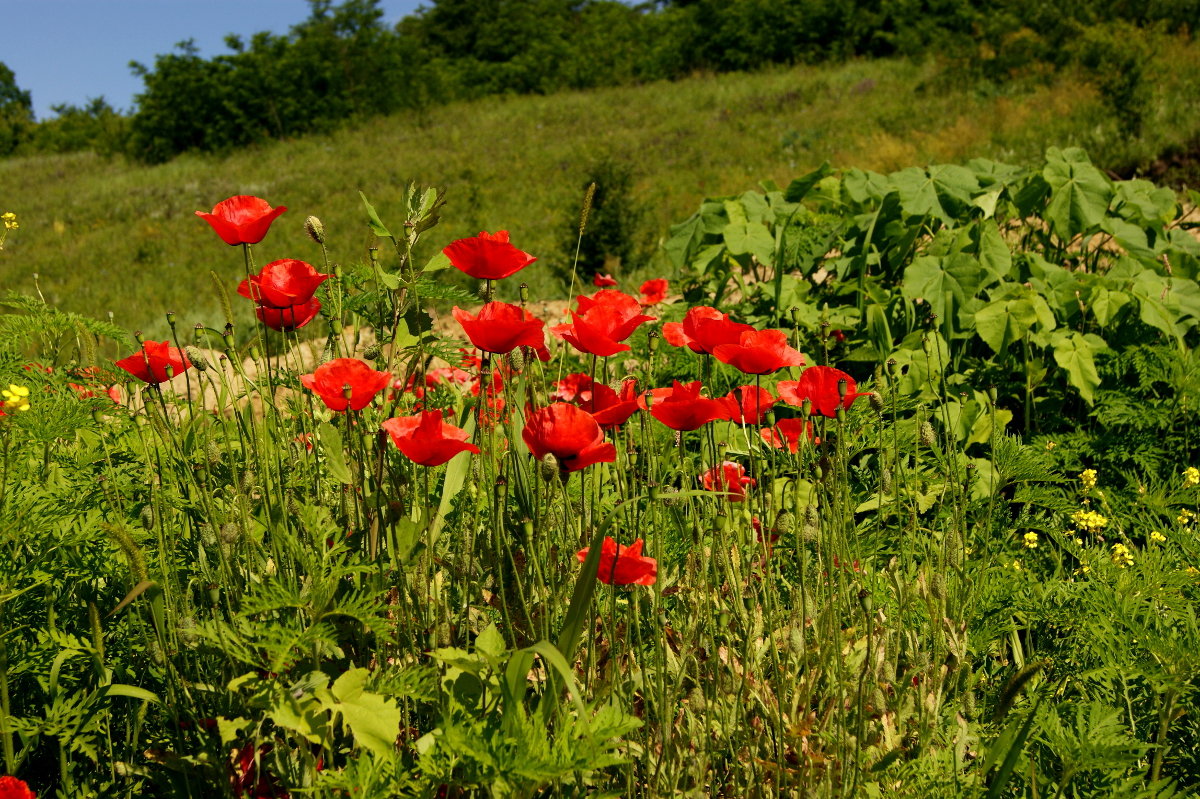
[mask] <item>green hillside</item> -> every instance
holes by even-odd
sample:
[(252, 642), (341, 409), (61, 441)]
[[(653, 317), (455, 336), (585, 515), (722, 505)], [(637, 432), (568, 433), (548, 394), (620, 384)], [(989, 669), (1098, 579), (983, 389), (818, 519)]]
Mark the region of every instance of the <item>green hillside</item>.
[(20, 158), (0, 162), (3, 209), (17, 212), (21, 225), (0, 254), (0, 278), (6, 288), (31, 293), (36, 273), (46, 299), (61, 308), (112, 317), (120, 325), (161, 334), (164, 311), (174, 310), (181, 325), (222, 323), (209, 272), (214, 269), (232, 287), (242, 270), (240, 253), (222, 244), (194, 214), (235, 193), (255, 194), (289, 209), (257, 252), (259, 263), (285, 257), (318, 260), (321, 254), (301, 229), (308, 213), (323, 218), (334, 253), (365, 252), (374, 239), (363, 223), (360, 189), (388, 220), (410, 181), (446, 188), (449, 197), (441, 227), (429, 239), (439, 243), (486, 229), (508, 229), (519, 246), (539, 256), (542, 269), (529, 271), (532, 291), (563, 296), (555, 278), (567, 260), (565, 241), (592, 169), (603, 159), (632, 171), (631, 203), (644, 210), (638, 229), (628, 232), (642, 254), (617, 270), (639, 275), (652, 265), (656, 240), (707, 196), (739, 192), (767, 179), (783, 183), (823, 162), (880, 170), (983, 156), (1018, 162), (1036, 156), (1048, 145), (1086, 147), (1098, 164), (1111, 168), (1152, 163), (1158, 154), (1193, 139), (1200, 127), (1194, 108), (1200, 82), (1200, 48), (1181, 39), (1164, 41), (1156, 56), (1151, 108), (1141, 138), (1125, 137), (1110, 104), (1095, 86), (1070, 73), (998, 84), (961, 79), (952, 66), (885, 59), (748, 74), (699, 75), (684, 81), (541, 96), (498, 97), (372, 120), (356, 128), (256, 148), (222, 159), (189, 155), (153, 168), (86, 154)]

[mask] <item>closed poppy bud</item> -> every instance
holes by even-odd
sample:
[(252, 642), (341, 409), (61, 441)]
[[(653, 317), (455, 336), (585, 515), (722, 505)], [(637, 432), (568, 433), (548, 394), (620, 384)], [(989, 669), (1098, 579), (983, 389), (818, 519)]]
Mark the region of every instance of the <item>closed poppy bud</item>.
[(262, 241), (274, 220), (288, 209), (283, 206), (273, 208), (264, 200), (255, 196), (238, 195), (227, 199), (217, 204), (211, 213), (196, 211), (196, 215), (207, 221), (225, 243), (230, 245), (249, 244), (256, 244)]
[(320, 244), (324, 244), (325, 238), (325, 233), (323, 224), (319, 218), (310, 215), (306, 219), (304, 225), (305, 231), (314, 242)]

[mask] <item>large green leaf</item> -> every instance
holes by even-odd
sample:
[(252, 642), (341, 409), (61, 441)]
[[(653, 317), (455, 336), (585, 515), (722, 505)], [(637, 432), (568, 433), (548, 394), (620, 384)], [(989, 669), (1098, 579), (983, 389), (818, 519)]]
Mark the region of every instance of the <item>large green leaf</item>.
[(754, 255), (760, 263), (772, 265), (774, 261), (775, 243), (774, 238), (763, 223), (753, 222), (731, 224), (724, 229), (724, 237), (726, 245), (731, 255)]
[(1010, 345), (1021, 340), (1038, 321), (1038, 316), (1031, 300), (1021, 299), (991, 301), (975, 314), (976, 333), (997, 355), (1008, 349)]
[(902, 208), (906, 214), (916, 216), (933, 216), (947, 226), (953, 226), (960, 221), (971, 204), (972, 196), (981, 188), (972, 170), (956, 165), (936, 165), (925, 169), (911, 167), (892, 174), (889, 178), (892, 185), (898, 193)]
[(1078, 148), (1050, 148), (1047, 152), (1043, 176), (1050, 187), (1050, 199), (1044, 215), (1051, 224), (1054, 233), (1063, 240), (1069, 240), (1079, 234), (1090, 231), (1099, 226), (1105, 215), (1113, 194), (1111, 183), (1090, 161), (1084, 151)]
[(400, 710), (394, 700), (363, 690), (370, 672), (363, 668), (354, 668), (340, 675), (330, 688), (337, 702), (333, 709), (340, 713), (343, 721), (353, 733), (356, 743), (379, 757), (390, 758), (395, 752), (395, 743), (399, 733), (401, 718)]
[(1095, 364), (1094, 357), (1095, 352), (1103, 347), (1103, 342), (1094, 336), (1085, 336), (1077, 332), (1063, 330), (1055, 333), (1051, 340), (1054, 358), (1059, 367), (1067, 371), (1069, 383), (1078, 390), (1081, 396), (1089, 405), (1093, 403), (1095, 390), (1101, 383)]
[(990, 283), (983, 268), (976, 259), (965, 253), (958, 253), (948, 256), (924, 256), (916, 258), (905, 271), (902, 286), (902, 295), (911, 300), (923, 300), (940, 317), (946, 313), (946, 295), (952, 295), (956, 307), (960, 307)]

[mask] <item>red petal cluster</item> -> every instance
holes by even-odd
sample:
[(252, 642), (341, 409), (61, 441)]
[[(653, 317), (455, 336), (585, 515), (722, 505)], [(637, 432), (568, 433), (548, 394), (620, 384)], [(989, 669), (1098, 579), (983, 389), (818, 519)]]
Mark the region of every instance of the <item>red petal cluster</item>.
[(461, 452), (480, 453), (479, 447), (467, 442), (468, 432), (458, 427), (446, 423), (440, 410), (422, 412), (419, 416), (393, 418), (383, 422), (382, 429), (389, 433), (394, 444), (408, 458), (419, 465), (428, 466), (442, 465)]
[[(710, 421), (730, 418), (730, 411), (725, 399), (711, 399), (700, 396), (701, 381), (694, 381), (685, 385), (675, 380), (671, 388), (652, 389), (639, 399), (642, 408), (648, 408), (652, 416), (672, 429), (684, 431), (697, 429)], [(650, 402), (647, 406), (647, 394)]]
[(798, 418), (780, 419), (774, 427), (764, 429), (760, 431), (761, 439), (767, 444), (778, 449), (786, 447), (793, 454), (798, 452), (801, 439), (805, 438), (811, 441), (818, 441), (815, 437), (812, 423)]
[(192, 366), (186, 354), (177, 348), (170, 346), (168, 342), (144, 341), (142, 351), (116, 362), (116, 366), (148, 384), (158, 384), (181, 374)]
[(641, 314), (641, 304), (634, 297), (612, 289), (604, 289), (589, 297), (583, 296), (577, 297), (578, 311), (571, 311), (572, 323), (552, 326), (551, 332), (583, 353), (606, 357), (632, 348), (623, 342), (642, 324), (656, 318)]
[(314, 293), (323, 282), (329, 279), (332, 275), (320, 273), (309, 263), (295, 259), (282, 259), (266, 264), (257, 275), (251, 275), (240, 283), (237, 290), (239, 294), (256, 302), (256, 315), (266, 326), (278, 331), (290, 331), (304, 326), (314, 318), (321, 309), (321, 302), (314, 297)]
[(664, 301), (669, 287), (669, 281), (664, 278), (658, 278), (649, 280), (643, 283), (640, 288), (641, 296), (639, 301), (642, 306), (650, 306), (658, 304)]
[(804, 365), (804, 358), (801, 353), (788, 345), (786, 334), (778, 330), (752, 330), (741, 333), (737, 343), (720, 344), (712, 350), (712, 355), (722, 362), (731, 365), (747, 374), (769, 374), (786, 367)]
[(36, 795), (25, 782), (13, 776), (2, 776), (0, 779), (0, 799), (36, 799)]
[[(814, 366), (805, 370), (797, 381), (780, 381), (776, 387), (782, 401), (801, 408), (806, 400), (811, 402), (812, 413), (832, 418), (836, 416), (838, 407), (849, 408), (857, 397), (865, 395), (856, 391), (856, 383), (850, 375), (833, 367), (821, 366)], [(845, 382), (844, 397), (838, 384)]]
[(756, 386), (746, 385), (734, 390), (723, 398), (729, 410), (729, 420), (743, 424), (761, 424), (764, 416), (777, 401), (769, 392)]
[(605, 274), (597, 273), (594, 277), (592, 282), (594, 286), (599, 288), (614, 287), (618, 285), (618, 282), (609, 274)]
[(671, 346), (687, 346), (696, 353), (711, 354), (717, 346), (730, 343), (737, 343), (743, 332), (755, 331), (752, 326), (731, 321), (728, 314), (709, 306), (697, 306), (688, 310), (681, 323), (664, 323), (663, 328), (663, 336)]
[(562, 472), (569, 473), (600, 462), (615, 462), (616, 450), (613, 444), (605, 441), (599, 423), (586, 411), (574, 405), (563, 403), (555, 403), (530, 413), (521, 435), (532, 454), (540, 460), (548, 454), (554, 455)]
[(538, 351), (538, 357), (548, 361), (549, 354), (545, 347), (544, 322), (535, 318), (531, 313), (517, 306), (500, 302), (489, 302), (483, 306), (475, 316), (457, 307), (453, 307), (452, 314), (462, 327), (465, 334), (473, 345), (484, 351), (494, 353), (507, 353), (519, 346), (529, 346)]
[(503, 230), (492, 234), (481, 232), (478, 236), (456, 240), (442, 250), (454, 267), (467, 274), (478, 279), (496, 280), (508, 277), (535, 261), (535, 257), (518, 249), (510, 243), (508, 232)]
[(711, 491), (718, 491), (724, 494), (729, 501), (736, 502), (744, 501), (747, 486), (756, 486), (756, 480), (746, 475), (744, 467), (738, 463), (730, 461), (725, 461), (718, 466), (711, 468), (702, 474), (702, 481), (705, 489)]
[(587, 397), (580, 397), (577, 404), (592, 415), (595, 420), (605, 429), (615, 428), (625, 423), (640, 407), (640, 398), (636, 388), (636, 380), (629, 379), (622, 382), (618, 391), (602, 383), (590, 383), (586, 393)]
[(255, 196), (238, 195), (227, 199), (217, 204), (211, 213), (196, 211), (196, 215), (207, 221), (225, 243), (230, 245), (249, 244), (256, 244), (262, 241), (274, 220), (288, 209), (283, 206), (273, 208), (264, 200)]
[[(655, 559), (641, 555), (644, 542), (640, 538), (623, 550), (612, 537), (606, 537), (602, 543), (601, 554), (597, 572), (597, 579), (606, 584), (615, 585), (651, 585), (655, 583), (657, 574), (657, 564)], [(581, 563), (585, 561), (591, 547), (578, 551), (576, 557)]]
[[(388, 387), (392, 380), (390, 373), (377, 371), (361, 360), (349, 358), (341, 358), (332, 360), (317, 367), (313, 373), (299, 376), (302, 385), (317, 394), (329, 409), (335, 411), (360, 410), (366, 407), (380, 391)], [(347, 387), (351, 396), (345, 396)]]

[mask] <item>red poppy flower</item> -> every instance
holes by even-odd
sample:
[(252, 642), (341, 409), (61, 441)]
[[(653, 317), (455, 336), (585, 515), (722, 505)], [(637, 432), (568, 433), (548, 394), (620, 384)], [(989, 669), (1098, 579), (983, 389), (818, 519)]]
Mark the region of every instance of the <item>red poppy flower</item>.
[(493, 234), (481, 232), (478, 236), (456, 240), (442, 250), (454, 267), (467, 274), (478, 279), (496, 280), (506, 278), (534, 262), (536, 258), (518, 249), (509, 242), (509, 235), (507, 231), (499, 231)]
[(663, 336), (671, 346), (687, 346), (696, 353), (710, 354), (719, 345), (738, 342), (742, 333), (755, 330), (751, 325), (729, 321), (729, 315), (709, 306), (697, 306), (689, 309), (681, 323), (670, 322), (663, 325)]
[(615, 462), (616, 450), (614, 444), (603, 441), (603, 433), (597, 421), (583, 409), (567, 403), (556, 403), (529, 413), (521, 436), (529, 449), (537, 459), (542, 459), (548, 454), (554, 455), (563, 473), (576, 471), (599, 462)]
[[(602, 543), (601, 554), (597, 572), (597, 579), (606, 584), (615, 585), (652, 585), (656, 582), (657, 568), (657, 560), (642, 555), (643, 541), (639, 538), (632, 544), (622, 549), (612, 537), (605, 537)], [(580, 563), (585, 562), (591, 547), (580, 550), (575, 556)]]
[(590, 413), (603, 429), (615, 428), (625, 423), (640, 408), (639, 397), (636, 388), (636, 380), (630, 379), (622, 382), (619, 392), (601, 382), (592, 385), (588, 399), (581, 398), (578, 404)]
[[(839, 406), (849, 408), (856, 398), (865, 394), (856, 393), (856, 383), (850, 375), (836, 368), (824, 366), (812, 366), (802, 372), (799, 381), (780, 381), (776, 387), (782, 401), (801, 408), (806, 400), (811, 401), (812, 412), (831, 418), (835, 417)], [(840, 393), (839, 382), (845, 381), (844, 399)]]
[(262, 241), (274, 220), (288, 209), (283, 206), (273, 208), (264, 200), (254, 196), (238, 195), (227, 199), (217, 204), (211, 213), (196, 211), (196, 215), (207, 221), (225, 243), (230, 245), (249, 244), (256, 244)]
[(609, 287), (614, 287), (618, 285), (618, 283), (610, 274), (605, 274), (597, 273), (592, 280), (594, 286), (602, 288)]
[(641, 297), (639, 302), (643, 306), (651, 306), (661, 303), (665, 299), (669, 286), (669, 280), (662, 278), (648, 280), (640, 286)]
[(262, 767), (262, 762), (272, 749), (268, 744), (255, 749), (253, 743), (248, 743), (233, 755), (230, 764), (230, 784), (235, 796), (253, 799), (287, 799), (288, 795), (287, 791), (278, 786), (276, 779)]
[(24, 781), (12, 776), (4, 776), (0, 778), (0, 799), (36, 799), (36, 795), (28, 786)]
[(546, 355), (545, 361), (550, 356), (545, 348), (544, 321), (535, 318), (530, 312), (517, 306), (500, 302), (489, 302), (483, 306), (475, 316), (457, 307), (453, 307), (453, 316), (461, 325), (465, 334), (476, 347), (487, 352), (498, 353), (507, 353), (519, 346), (529, 346)]
[(158, 384), (181, 374), (192, 366), (186, 354), (177, 348), (169, 346), (168, 342), (144, 341), (142, 351), (116, 362), (116, 366), (148, 384)]
[(730, 502), (740, 502), (745, 500), (746, 486), (756, 486), (756, 480), (746, 475), (744, 467), (738, 463), (730, 461), (725, 462), (704, 472), (702, 478), (705, 490), (722, 492)]
[(579, 312), (571, 311), (572, 323), (556, 325), (551, 328), (552, 333), (584, 353), (605, 357), (631, 349), (629, 345), (622, 343), (642, 324), (655, 319), (641, 314), (641, 306), (635, 298), (616, 290), (606, 289), (598, 292), (591, 297), (581, 296), (577, 298)]
[(440, 410), (424, 412), (418, 416), (393, 418), (383, 422), (382, 427), (388, 433), (399, 450), (412, 461), (422, 466), (437, 466), (445, 463), (461, 452), (480, 453), (478, 447), (466, 441), (468, 434), (465, 430), (445, 422)]
[(746, 385), (734, 390), (722, 398), (729, 410), (729, 420), (745, 424), (760, 424), (765, 414), (777, 401), (769, 392), (756, 386)]
[(819, 440), (815, 438), (812, 423), (798, 418), (780, 419), (774, 427), (762, 429), (759, 433), (766, 444), (778, 449), (786, 447), (790, 453), (798, 453), (801, 437), (819, 443)]
[(590, 400), (593, 381), (589, 375), (582, 373), (570, 373), (564, 378), (553, 383), (554, 389), (550, 396), (552, 400), (572, 402), (577, 399), (584, 400)]
[(281, 259), (265, 265), (258, 274), (242, 280), (237, 289), (239, 294), (259, 304), (282, 308), (305, 304), (312, 299), (317, 288), (332, 275), (320, 273), (309, 263), (295, 259)]
[(314, 297), (304, 303), (280, 308), (260, 304), (256, 306), (256, 316), (266, 326), (276, 331), (289, 332), (305, 326), (316, 317), (322, 307), (320, 301)]
[[(376, 395), (392, 382), (392, 375), (374, 370), (366, 362), (351, 358), (339, 358), (319, 365), (312, 374), (300, 375), (302, 385), (317, 394), (329, 409), (335, 411), (360, 410), (366, 407)], [(348, 400), (345, 393), (348, 387), (350, 395)]]
[(742, 333), (737, 343), (722, 344), (712, 349), (712, 354), (720, 361), (731, 365), (748, 374), (770, 374), (784, 367), (804, 365), (804, 359), (802, 354), (788, 345), (786, 334), (778, 330), (750, 330)]
[[(648, 408), (652, 416), (672, 429), (685, 431), (697, 429), (710, 421), (730, 418), (730, 411), (724, 399), (711, 399), (700, 396), (701, 382), (697, 380), (686, 385), (674, 380), (672, 388), (653, 389), (642, 396), (639, 400), (641, 407)], [(652, 402), (647, 405), (646, 394)]]
[(440, 385), (464, 385), (471, 382), (473, 375), (469, 372), (461, 368), (452, 366), (445, 366), (436, 368), (427, 372), (425, 378), (426, 387), (433, 388)]

